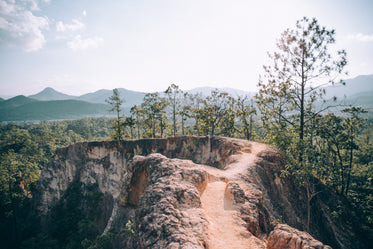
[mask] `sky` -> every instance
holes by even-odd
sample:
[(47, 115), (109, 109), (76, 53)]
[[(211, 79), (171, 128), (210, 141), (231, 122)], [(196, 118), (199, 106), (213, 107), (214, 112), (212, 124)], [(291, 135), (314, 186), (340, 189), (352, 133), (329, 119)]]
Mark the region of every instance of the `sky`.
[(373, 74), (373, 1), (367, 0), (169, 0), (0, 0), (0, 96), (32, 95), (48, 87), (67, 94), (78, 95), (103, 89), (123, 88), (144, 92), (163, 91), (173, 83), (185, 90), (206, 86), (221, 88), (226, 87), (235, 88), (247, 91), (256, 91), (259, 75), (263, 73), (263, 65), (268, 63), (267, 52), (276, 51), (276, 42), (286, 28), (295, 28), (295, 23), (304, 16), (316, 18), (323, 27), (336, 30), (336, 43), (333, 49), (346, 49), (348, 56), (348, 79), (360, 75)]

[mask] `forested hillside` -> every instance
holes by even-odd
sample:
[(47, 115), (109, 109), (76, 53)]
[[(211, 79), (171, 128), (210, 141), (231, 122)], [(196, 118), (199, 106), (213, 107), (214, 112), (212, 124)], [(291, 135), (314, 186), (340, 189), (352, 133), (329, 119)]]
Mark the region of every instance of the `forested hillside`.
[(107, 115), (108, 106), (104, 104), (96, 104), (75, 100), (57, 100), (41, 101), (21, 95), (10, 99), (0, 102), (0, 122), (23, 121), (39, 121), (50, 120), (75, 119), (85, 117), (95, 117), (99, 116), (101, 117)]

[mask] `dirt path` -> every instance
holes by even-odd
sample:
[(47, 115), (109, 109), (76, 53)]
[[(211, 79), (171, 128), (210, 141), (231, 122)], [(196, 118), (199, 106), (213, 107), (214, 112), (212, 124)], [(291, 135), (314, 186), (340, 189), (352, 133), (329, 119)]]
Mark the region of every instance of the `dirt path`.
[[(226, 191), (227, 183), (225, 182), (231, 179), (236, 179), (239, 174), (244, 172), (256, 158), (256, 154), (264, 148), (258, 143), (258, 147), (252, 149), (252, 153), (245, 153), (238, 156), (236, 162), (228, 166), (226, 170), (206, 170), (218, 177), (207, 183), (207, 184), (201, 196), (202, 207), (204, 210), (209, 223), (208, 232), (208, 248), (211, 249), (243, 249), (247, 248), (256, 249), (264, 249), (265, 247), (264, 242), (252, 235), (245, 227), (245, 223), (239, 217), (233, 201), (233, 198), (230, 193)], [(226, 179), (225, 181), (219, 181), (217, 178), (222, 177)]]

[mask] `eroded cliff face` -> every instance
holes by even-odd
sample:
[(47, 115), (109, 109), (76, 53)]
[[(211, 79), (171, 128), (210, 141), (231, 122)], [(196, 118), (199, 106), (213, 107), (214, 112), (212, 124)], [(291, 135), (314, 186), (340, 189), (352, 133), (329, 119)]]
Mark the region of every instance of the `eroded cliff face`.
[[(97, 209), (100, 213), (95, 220), (101, 233), (116, 231), (115, 247), (120, 248), (303, 248), (329, 248), (309, 235), (296, 229), (304, 229), (305, 219), (304, 193), (288, 179), (279, 178), (285, 163), (284, 157), (281, 152), (267, 145), (243, 140), (218, 137), (192, 137), (188, 136), (164, 139), (148, 139), (132, 141), (88, 142), (73, 144), (57, 151), (56, 155), (42, 173), (38, 186), (40, 194), (38, 208), (44, 228), (53, 221), (54, 208), (67, 202), (73, 185), (78, 183), (81, 196), (89, 195), (92, 189), (100, 194), (100, 201)], [(314, 234), (325, 243), (337, 248), (350, 248), (347, 236), (328, 219), (314, 223), (324, 225), (313, 227)], [(318, 219), (329, 216), (326, 209), (320, 211)], [(279, 224), (283, 221), (289, 225)], [(132, 224), (129, 230), (128, 221)], [(96, 207), (86, 207), (90, 210)], [(128, 233), (132, 229), (135, 233)]]

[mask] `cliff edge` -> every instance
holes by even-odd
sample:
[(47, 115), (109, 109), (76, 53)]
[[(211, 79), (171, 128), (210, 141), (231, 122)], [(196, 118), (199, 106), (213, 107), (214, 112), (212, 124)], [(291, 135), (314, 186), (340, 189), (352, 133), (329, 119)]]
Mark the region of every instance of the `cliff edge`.
[[(280, 178), (280, 174), (286, 163), (283, 153), (268, 145), (233, 138), (184, 136), (175, 138), (159, 139), (127, 140), (104, 142), (81, 142), (59, 149), (54, 157), (42, 172), (38, 185), (37, 208), (42, 229), (54, 231), (64, 225), (63, 220), (67, 217), (76, 217), (71, 214), (74, 210), (92, 225), (85, 227), (96, 228), (89, 236), (112, 234), (111, 243), (114, 248), (236, 248), (331, 248), (353, 248), (351, 234), (345, 231), (333, 221), (326, 205), (319, 197), (316, 201), (318, 206), (312, 215), (310, 234), (300, 231), (305, 229), (306, 199), (304, 190), (289, 179)], [(84, 227), (81, 220), (76, 226)], [(54, 217), (63, 217), (57, 222)], [(83, 233), (78, 228), (76, 233)]]

